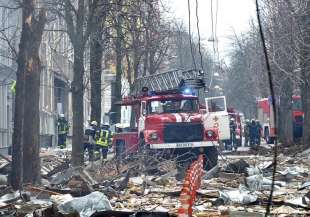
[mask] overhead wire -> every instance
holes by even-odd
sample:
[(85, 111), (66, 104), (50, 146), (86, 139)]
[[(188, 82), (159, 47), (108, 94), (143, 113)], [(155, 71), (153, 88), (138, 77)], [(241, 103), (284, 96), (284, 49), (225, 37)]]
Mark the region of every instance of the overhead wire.
[[(216, 53), (214, 41), (215, 40), (214, 33), (214, 23), (213, 16), (214, 18), (213, 13), (213, 0), (210, 1), (211, 6), (210, 4), (211, 20), (211, 31), (212, 35), (211, 37), (213, 48), (213, 57), (215, 57), (215, 53)], [(213, 82), (214, 68), (214, 64), (213, 62), (211, 66), (210, 81), (208, 87), (209, 91), (210, 90)], [(213, 59), (212, 61), (214, 61)]]
[[(265, 38), (263, 30), (260, 16), (260, 12), (258, 0), (255, 1), (256, 8), (256, 12), (259, 30), (259, 32), (262, 43), (264, 55), (268, 77), (268, 79), (272, 103), (272, 108), (274, 116), (275, 132), (276, 135), (277, 133), (277, 115), (275, 98), (275, 94), (273, 84), (273, 78), (269, 61), (268, 54), (266, 46)], [(272, 181), (271, 188), (266, 209), (265, 217), (269, 216), (270, 214), (270, 208), (272, 204), (273, 200), (273, 195), (275, 183), (275, 178), (277, 166), (278, 147), (277, 144), (277, 137), (275, 137), (275, 143), (274, 149), (273, 164)]]
[(191, 13), (190, 4), (190, 0), (187, 1), (188, 5), (188, 27), (189, 41), (191, 53), (192, 59), (192, 63), (194, 66), (195, 71), (197, 68), (194, 54), (192, 42), (191, 29)]
[(200, 33), (199, 22), (198, 7), (198, 0), (196, 0), (196, 23), (197, 27), (198, 39), (198, 49), (200, 57), (200, 66), (202, 71), (204, 70), (203, 63), (203, 58), (201, 50), (201, 40)]
[(217, 31), (218, 23), (218, 4), (219, 0), (216, 0), (215, 13), (215, 18), (214, 33), (216, 47), (217, 59), (218, 63), (220, 59), (219, 54), (218, 39)]

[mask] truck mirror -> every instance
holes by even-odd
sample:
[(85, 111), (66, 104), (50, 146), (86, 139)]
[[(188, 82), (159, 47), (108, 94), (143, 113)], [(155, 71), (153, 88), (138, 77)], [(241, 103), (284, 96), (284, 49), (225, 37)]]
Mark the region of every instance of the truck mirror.
[(142, 113), (145, 117), (146, 113), (146, 110), (144, 108)]

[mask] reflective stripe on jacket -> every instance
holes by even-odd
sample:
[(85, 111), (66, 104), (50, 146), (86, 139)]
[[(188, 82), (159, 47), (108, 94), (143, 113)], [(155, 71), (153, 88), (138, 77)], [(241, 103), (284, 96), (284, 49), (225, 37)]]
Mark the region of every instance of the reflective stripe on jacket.
[(109, 145), (109, 143), (110, 131), (106, 130), (101, 130), (100, 133), (99, 138), (98, 138), (96, 143), (101, 146), (104, 147), (108, 147)]

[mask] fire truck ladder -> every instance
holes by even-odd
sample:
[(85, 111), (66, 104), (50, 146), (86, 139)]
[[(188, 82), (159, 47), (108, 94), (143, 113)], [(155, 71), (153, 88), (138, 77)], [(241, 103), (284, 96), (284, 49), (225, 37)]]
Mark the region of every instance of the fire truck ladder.
[(164, 91), (175, 90), (179, 89), (182, 85), (190, 86), (194, 88), (201, 88), (205, 87), (203, 80), (203, 72), (198, 70), (189, 70), (185, 71), (177, 70), (171, 70), (173, 71), (169, 71), (148, 76), (143, 77), (136, 79), (133, 86), (134, 86), (132, 94), (136, 94), (140, 93), (143, 87), (147, 87), (151, 91)]

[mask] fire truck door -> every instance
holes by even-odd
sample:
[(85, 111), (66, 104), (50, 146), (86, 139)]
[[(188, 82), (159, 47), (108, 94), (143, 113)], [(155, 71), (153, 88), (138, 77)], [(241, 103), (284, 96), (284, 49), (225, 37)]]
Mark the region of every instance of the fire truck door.
[(143, 101), (141, 103), (139, 122), (139, 126), (138, 127), (139, 133), (143, 131), (145, 128), (145, 117), (147, 113), (146, 103), (147, 102)]
[(204, 118), (204, 124), (205, 128), (217, 128), (219, 132), (219, 139), (222, 140), (226, 140), (230, 139), (229, 117), (229, 116), (227, 111), (226, 100), (225, 96), (221, 96), (219, 97), (214, 97), (206, 98), (206, 107), (207, 113)]

